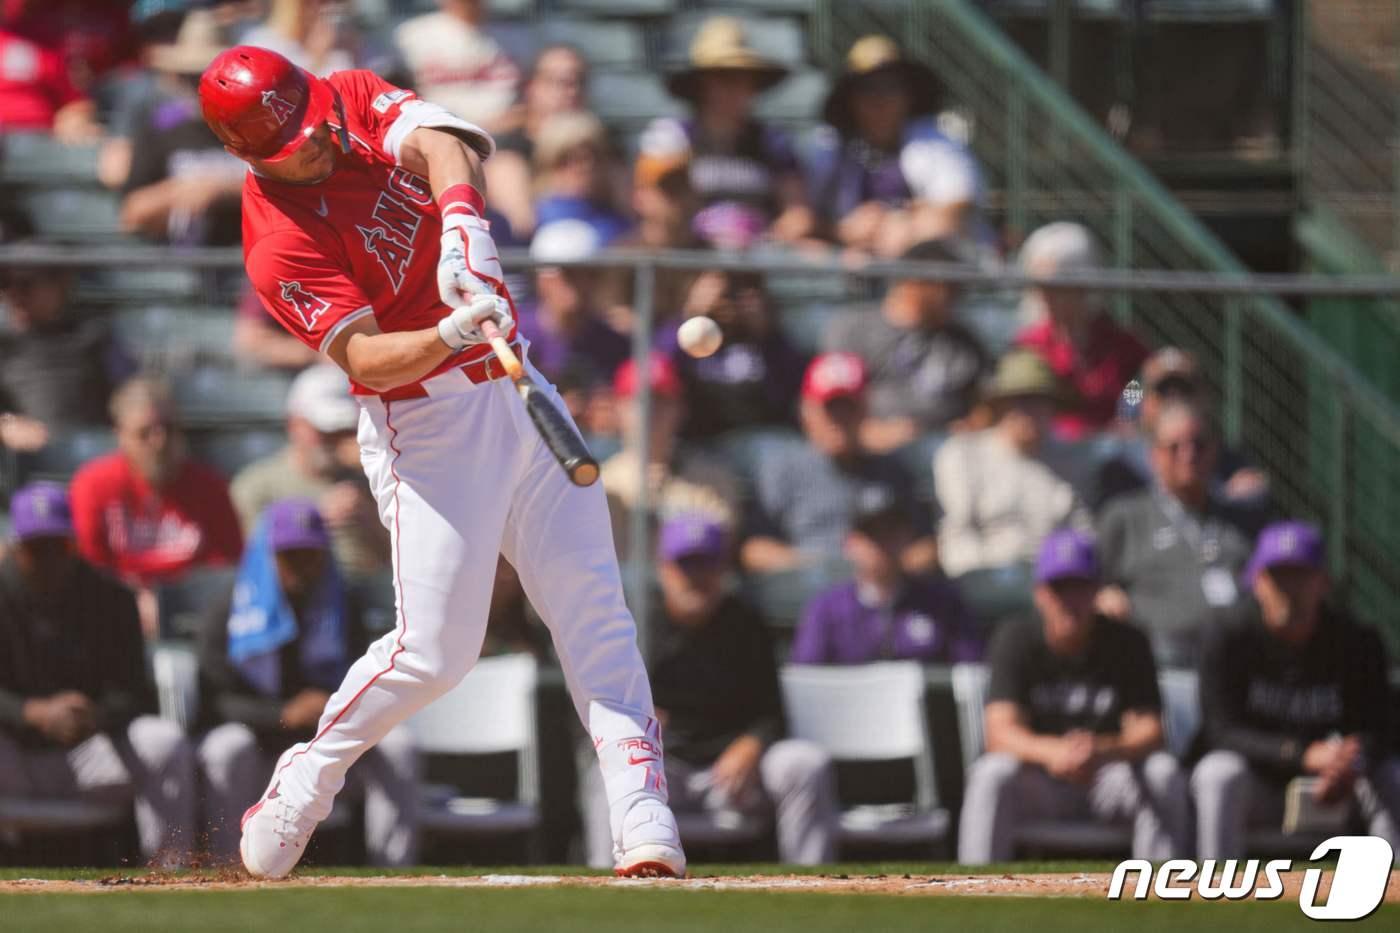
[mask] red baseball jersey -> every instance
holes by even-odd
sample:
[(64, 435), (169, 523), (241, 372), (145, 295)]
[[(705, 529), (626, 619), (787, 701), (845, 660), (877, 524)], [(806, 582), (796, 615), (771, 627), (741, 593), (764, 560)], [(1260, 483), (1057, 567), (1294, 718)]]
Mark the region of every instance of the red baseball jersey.
[(70, 494), (78, 549), (87, 560), (127, 580), (147, 585), (177, 577), (197, 566), (234, 564), (241, 558), (242, 537), (237, 515), (229, 497), (225, 479), (210, 468), (188, 460), (167, 486), (157, 491), (118, 452), (85, 463), (71, 481)]
[[(440, 250), (441, 216), (427, 179), (398, 165), (399, 149), (409, 133), (422, 126), (441, 127), (465, 136), (484, 159), (495, 147), (487, 132), (363, 69), (333, 74), (327, 79), (343, 103), (352, 152), (337, 152), (336, 169), (325, 181), (307, 186), (280, 182), (249, 171), (243, 190), (243, 243), (248, 274), (265, 307), (291, 334), (321, 353), (346, 326), (372, 313), (382, 332), (418, 330), (434, 325), (451, 311), (439, 298), (436, 271)], [(453, 355), (428, 376), (471, 362), (491, 352), (482, 344)], [(370, 389), (351, 383), (357, 394), (374, 394)]]

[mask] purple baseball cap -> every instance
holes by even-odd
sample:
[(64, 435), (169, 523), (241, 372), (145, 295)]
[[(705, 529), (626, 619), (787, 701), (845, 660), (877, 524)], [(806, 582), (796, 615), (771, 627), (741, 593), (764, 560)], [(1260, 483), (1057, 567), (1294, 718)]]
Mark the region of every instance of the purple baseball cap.
[(10, 517), (13, 535), (18, 541), (41, 537), (72, 537), (73, 531), (70, 505), (66, 490), (62, 485), (49, 482), (35, 482), (22, 487), (13, 494), (10, 504)]
[(673, 517), (660, 528), (658, 549), (661, 559), (668, 561), (677, 561), (685, 558), (698, 557), (718, 558), (726, 553), (728, 545), (726, 532), (720, 524), (707, 516), (692, 514)]
[(1099, 580), (1100, 568), (1093, 539), (1086, 533), (1070, 529), (1060, 529), (1049, 534), (1042, 543), (1036, 563), (1034, 580), (1038, 584), (1055, 582), (1066, 579)]
[(1246, 585), (1252, 586), (1259, 573), (1263, 570), (1282, 565), (1293, 565), (1321, 569), (1325, 566), (1325, 549), (1322, 535), (1317, 526), (1301, 521), (1282, 521), (1267, 526), (1261, 531), (1253, 554), (1245, 569), (1243, 576)]
[(324, 521), (314, 502), (308, 499), (287, 499), (276, 502), (268, 507), (264, 513), (264, 520), (267, 524), (270, 544), (274, 551), (297, 549), (310, 549), (325, 550), (331, 545)]

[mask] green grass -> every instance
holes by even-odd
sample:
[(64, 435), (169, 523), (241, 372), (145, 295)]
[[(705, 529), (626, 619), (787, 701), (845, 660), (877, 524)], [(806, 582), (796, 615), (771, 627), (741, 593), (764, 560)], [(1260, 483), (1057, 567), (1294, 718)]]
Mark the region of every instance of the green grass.
[[(125, 891), (101, 895), (80, 894), (6, 897), (0, 907), (0, 928), (18, 933), (196, 931), (200, 933), (248, 933), (265, 930), (304, 933), (415, 933), (422, 931), (598, 931), (602, 933), (757, 930), (766, 933), (838, 931), (1029, 931), (1045, 933), (1132, 929), (1133, 933), (1193, 933), (1198, 930), (1269, 931), (1316, 929), (1293, 904), (1117, 903), (1087, 899), (948, 898), (786, 893), (578, 889), (471, 890), (342, 888), (148, 893)], [(1362, 924), (1367, 928), (1394, 928), (1400, 911), (1389, 907)]]
[[(826, 866), (800, 866), (781, 864), (742, 863), (691, 865), (690, 877), (762, 875), (844, 875), (855, 877), (870, 875), (1023, 874), (1076, 872), (1110, 872), (1116, 863), (1109, 861), (1046, 861), (1042, 862), (1020, 862), (979, 866), (963, 866), (948, 862), (902, 862), (848, 863)], [(476, 877), (490, 874), (575, 876), (609, 874), (573, 865), (559, 866), (537, 866), (462, 866), (395, 868), (361, 867), (307, 867), (298, 873), (309, 876), (372, 877), (377, 876), (427, 876)], [(141, 868), (0, 868), (0, 881), (27, 878), (55, 880), (93, 880), (114, 876), (139, 876), (149, 872)]]

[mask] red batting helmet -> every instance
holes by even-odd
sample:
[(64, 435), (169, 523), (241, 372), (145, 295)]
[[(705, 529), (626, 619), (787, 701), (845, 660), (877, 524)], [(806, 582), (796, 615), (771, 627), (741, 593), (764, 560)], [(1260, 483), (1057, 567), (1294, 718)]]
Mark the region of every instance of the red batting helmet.
[(218, 55), (200, 77), (199, 93), (204, 119), (218, 138), (238, 156), (272, 162), (287, 158), (326, 120), (334, 101), (334, 92), (327, 83), (295, 65), (277, 52), (253, 46), (237, 46)]

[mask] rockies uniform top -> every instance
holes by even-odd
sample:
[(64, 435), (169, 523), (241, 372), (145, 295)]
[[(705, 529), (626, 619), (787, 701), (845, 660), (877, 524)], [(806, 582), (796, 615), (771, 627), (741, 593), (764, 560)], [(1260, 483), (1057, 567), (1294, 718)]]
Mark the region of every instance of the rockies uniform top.
[(1096, 617), (1083, 654), (1070, 658), (1053, 652), (1046, 641), (1042, 622), (1037, 618), (1004, 624), (996, 632), (989, 653), (990, 680), (986, 702), (1009, 701), (1020, 707), (1032, 732), (1058, 736), (1080, 728), (1098, 734), (1115, 734), (1121, 730), (1121, 715), (1128, 710), (1158, 711), (1161, 706), (1156, 670), (1146, 638), (1135, 627)]
[(1256, 611), (1243, 620), (1208, 633), (1202, 653), (1199, 685), (1204, 724), (1194, 750), (1200, 754), (1217, 748), (1240, 752), (1262, 776), (1282, 781), (1302, 773), (1302, 756), (1309, 743), (1334, 735), (1360, 734), (1373, 761), (1389, 748), (1393, 723), (1384, 644), (1373, 630), (1359, 626), (1336, 609), (1324, 608), (1324, 617), (1310, 641), (1295, 648), (1269, 633)]

